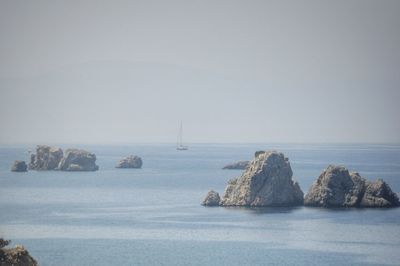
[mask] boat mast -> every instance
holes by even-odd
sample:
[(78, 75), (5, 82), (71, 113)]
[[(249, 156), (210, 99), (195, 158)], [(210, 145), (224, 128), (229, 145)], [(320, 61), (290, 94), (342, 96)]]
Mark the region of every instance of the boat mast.
[(179, 139), (179, 146), (183, 146), (182, 139), (183, 141), (183, 125), (181, 120), (180, 126)]
[(187, 150), (188, 148), (188, 147), (183, 145), (183, 122), (181, 121), (179, 130), (177, 140), (177, 150)]

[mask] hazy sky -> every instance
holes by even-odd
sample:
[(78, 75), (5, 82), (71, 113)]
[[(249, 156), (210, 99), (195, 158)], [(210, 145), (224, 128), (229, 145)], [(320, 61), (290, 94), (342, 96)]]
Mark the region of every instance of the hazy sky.
[(180, 120), (184, 120), (184, 141), (193, 142), (400, 142), (400, 1), (325, 1), (321, 0), (309, 1), (216, 1), (30, 1), (0, 0), (0, 143), (98, 143), (175, 142)]

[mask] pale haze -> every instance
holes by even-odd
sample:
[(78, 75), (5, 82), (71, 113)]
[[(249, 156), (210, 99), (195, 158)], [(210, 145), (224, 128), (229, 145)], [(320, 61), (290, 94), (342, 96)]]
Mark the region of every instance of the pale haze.
[(343, 142), (400, 143), (400, 1), (69, 1), (1, 1), (0, 7), (0, 143), (122, 143), (175, 142), (180, 121), (184, 123), (184, 142), (301, 142)]

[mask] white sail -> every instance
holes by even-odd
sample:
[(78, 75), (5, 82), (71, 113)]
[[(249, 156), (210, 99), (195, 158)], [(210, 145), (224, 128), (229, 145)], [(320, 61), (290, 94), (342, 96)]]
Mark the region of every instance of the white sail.
[(182, 120), (180, 126), (180, 127), (177, 140), (177, 150), (188, 150), (188, 147), (183, 145), (183, 125)]

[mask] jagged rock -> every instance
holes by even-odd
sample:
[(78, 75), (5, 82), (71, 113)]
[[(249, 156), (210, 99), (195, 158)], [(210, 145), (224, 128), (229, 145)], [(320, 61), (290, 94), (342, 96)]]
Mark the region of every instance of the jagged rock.
[(247, 169), (245, 168), (249, 165), (249, 161), (240, 161), (235, 163), (229, 164), (223, 167), (223, 169)]
[(400, 206), (398, 195), (392, 191), (388, 184), (381, 179), (376, 180), (378, 181), (372, 182), (366, 182), (365, 191), (362, 199), (360, 203), (360, 207), (391, 207)]
[(257, 155), (264, 154), (266, 151), (259, 150), (261, 151), (256, 151), (254, 156), (257, 157), (259, 156)]
[(337, 207), (341, 207), (345, 206), (350, 207), (357, 205), (362, 197), (365, 180), (356, 173), (352, 173), (353, 177), (352, 177), (347, 169), (343, 167), (330, 165), (318, 178), (316, 182), (314, 183), (305, 197), (305, 205), (312, 206)]
[(207, 194), (203, 202), (202, 201), (202, 205), (207, 206), (218, 206), (220, 203), (220, 197), (218, 193), (213, 190), (210, 190)]
[(10, 241), (0, 239), (0, 266), (37, 266), (38, 264), (36, 260), (32, 257), (30, 255), (26, 249), (21, 245), (17, 245), (13, 248), (3, 248), (8, 245)]
[(57, 169), (59, 170), (66, 171), (94, 171), (98, 170), (99, 167), (95, 164), (96, 159), (96, 155), (87, 151), (79, 149), (70, 149), (66, 150), (65, 155), (61, 160)]
[(5, 246), (9, 245), (11, 241), (9, 240), (5, 240), (2, 238), (0, 238), (0, 249), (5, 247)]
[(292, 172), (289, 161), (282, 153), (274, 151), (267, 151), (263, 152), (257, 152), (255, 157), (240, 177), (230, 180), (220, 203), (223, 206), (252, 206), (256, 207), (271, 206), (297, 206), (303, 204), (303, 194), (297, 182), (293, 181), (292, 176)]
[(19, 160), (15, 161), (11, 169), (11, 171), (16, 172), (26, 172), (28, 167), (27, 168), (27, 163), (26, 165), (25, 161), (17, 161)]
[(388, 185), (381, 180), (374, 182), (368, 182), (357, 173), (355, 172), (349, 172), (344, 166), (335, 166), (331, 165), (323, 171), (316, 181), (311, 187), (305, 197), (304, 202), (305, 206), (332, 207), (382, 207), (397, 206), (399, 202), (397, 195), (391, 191)]
[(52, 147), (44, 145), (38, 145), (36, 149), (36, 154), (32, 154), (31, 156), (31, 160), (29, 166), (30, 169), (37, 170), (53, 170), (57, 168), (63, 156), (63, 152), (61, 148), (56, 147)]
[(118, 163), (116, 166), (116, 168), (141, 168), (142, 166), (142, 159), (138, 156), (137, 156), (132, 155), (125, 158), (118, 162)]

